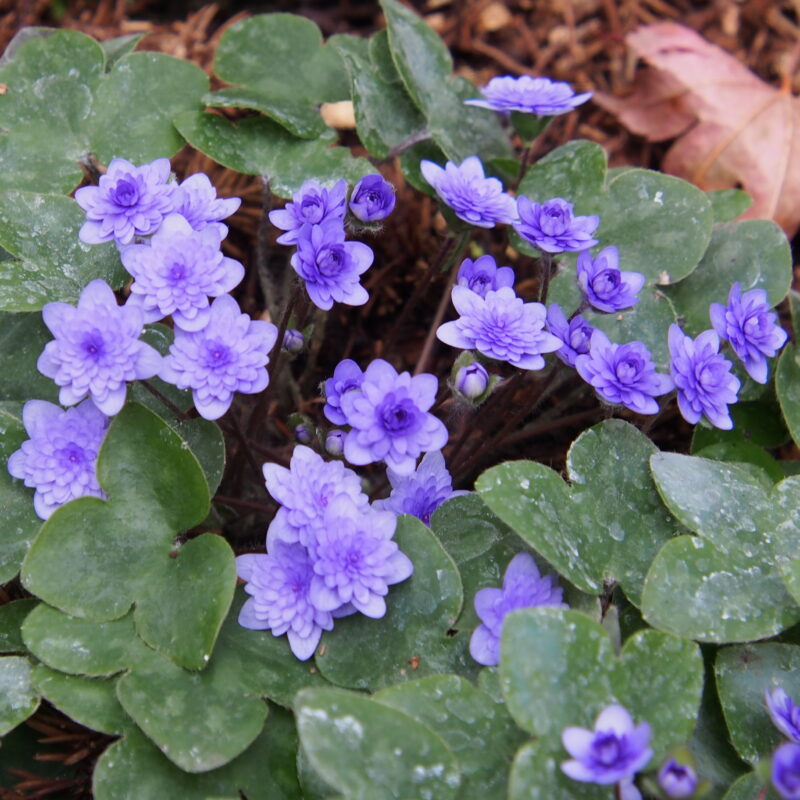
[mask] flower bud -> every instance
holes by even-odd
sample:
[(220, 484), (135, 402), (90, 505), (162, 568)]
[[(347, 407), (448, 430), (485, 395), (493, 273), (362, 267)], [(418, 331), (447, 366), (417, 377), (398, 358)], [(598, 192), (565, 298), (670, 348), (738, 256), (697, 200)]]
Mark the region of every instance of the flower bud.
[(370, 222), (385, 219), (394, 209), (396, 199), (393, 187), (378, 173), (368, 175), (361, 179), (354, 188), (351, 196), (349, 205), (352, 212), (358, 219), (364, 222)]
[(335, 457), (339, 457), (343, 455), (345, 432), (340, 430), (336, 429), (328, 432), (325, 442), (325, 448), (327, 453)]
[(296, 355), (303, 351), (305, 344), (303, 335), (301, 331), (294, 329), (287, 329), (284, 333), (282, 345), (282, 349), (290, 355)]
[(294, 431), (295, 438), (298, 443), (305, 445), (307, 445), (311, 443), (313, 439), (313, 430), (307, 425), (302, 423), (295, 426)]
[(487, 371), (479, 362), (473, 362), (465, 366), (463, 366), (457, 371), (455, 382), (455, 387), (458, 392), (466, 398), (474, 401), (483, 395), (487, 390), (489, 383), (489, 376)]
[(678, 763), (675, 759), (671, 758), (660, 769), (658, 775), (658, 782), (661, 789), (668, 798), (689, 798), (695, 793), (698, 783), (695, 771), (689, 766)]

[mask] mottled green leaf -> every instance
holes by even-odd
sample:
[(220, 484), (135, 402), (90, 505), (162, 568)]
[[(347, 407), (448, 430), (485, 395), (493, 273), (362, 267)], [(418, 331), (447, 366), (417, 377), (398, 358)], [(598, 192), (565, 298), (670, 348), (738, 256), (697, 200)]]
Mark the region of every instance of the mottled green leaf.
[(27, 652), (21, 633), (21, 626), (27, 615), (39, 604), (35, 598), (24, 598), (3, 604), (0, 608), (0, 654), (23, 654)]
[(706, 192), (711, 204), (715, 223), (723, 223), (733, 221), (747, 210), (752, 204), (752, 198), (748, 193), (738, 189), (725, 189)]
[(775, 448), (785, 443), (790, 437), (782, 418), (780, 406), (774, 396), (768, 395), (756, 401), (738, 402), (730, 407), (731, 416), (734, 423), (733, 431), (724, 431), (708, 426), (696, 426), (692, 437), (692, 453), (696, 454), (699, 450), (710, 445), (721, 443), (747, 441), (765, 448)]
[(776, 369), (775, 384), (776, 391), (784, 419), (794, 442), (800, 445), (800, 353), (794, 344), (789, 343), (781, 355)]
[(357, 694), (338, 689), (307, 689), (298, 694), (295, 710), (301, 743), (313, 767), (326, 782), (347, 795), (350, 800), (401, 800), (414, 797), (423, 800), (447, 800), (454, 797), (461, 781), (457, 761), (443, 740), (428, 727), (406, 714)]
[(39, 696), (32, 683), (31, 676), (31, 663), (26, 657), (9, 655), (0, 657), (0, 737), (6, 734), (34, 713), (39, 705)]
[(754, 773), (749, 773), (742, 776), (731, 786), (729, 790), (724, 796), (723, 800), (761, 800), (780, 800), (780, 796), (775, 792), (771, 786), (765, 786), (761, 779)]
[(106, 59), (105, 68), (107, 72), (122, 58), (134, 50), (139, 41), (144, 37), (143, 33), (123, 35), (100, 42)]
[(38, 358), (47, 342), (54, 338), (44, 324), (39, 313), (13, 313), (0, 312), (0, 374), (4, 375), (0, 388), (0, 401), (24, 401), (33, 398), (56, 402), (58, 398), (58, 388), (52, 380), (38, 372), (36, 365)]
[(767, 474), (773, 482), (778, 482), (785, 476), (780, 464), (768, 453), (762, 448), (742, 438), (737, 440), (732, 438), (726, 441), (714, 443), (694, 452), (693, 455), (718, 461), (752, 465)]

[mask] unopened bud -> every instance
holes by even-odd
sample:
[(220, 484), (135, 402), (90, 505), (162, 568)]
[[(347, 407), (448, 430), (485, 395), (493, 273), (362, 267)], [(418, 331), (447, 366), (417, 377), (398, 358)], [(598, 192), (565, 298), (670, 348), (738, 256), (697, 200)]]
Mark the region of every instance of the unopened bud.
[(282, 345), (282, 349), (291, 355), (296, 355), (303, 351), (305, 344), (303, 335), (301, 331), (294, 329), (287, 329), (284, 333)]
[(670, 798), (689, 798), (693, 796), (697, 788), (698, 780), (695, 772), (690, 766), (679, 763), (672, 757), (660, 769), (658, 775), (658, 783), (665, 795)]
[(340, 430), (332, 430), (327, 435), (325, 442), (325, 448), (327, 453), (335, 457), (339, 457), (343, 455), (345, 432)]
[(313, 439), (313, 430), (310, 429), (308, 425), (300, 423), (294, 429), (295, 440), (300, 444), (307, 445), (311, 443)]
[(483, 395), (486, 391), (489, 385), (489, 375), (486, 369), (478, 362), (473, 362), (460, 368), (456, 374), (455, 387), (458, 392), (466, 398), (470, 400), (475, 400)]

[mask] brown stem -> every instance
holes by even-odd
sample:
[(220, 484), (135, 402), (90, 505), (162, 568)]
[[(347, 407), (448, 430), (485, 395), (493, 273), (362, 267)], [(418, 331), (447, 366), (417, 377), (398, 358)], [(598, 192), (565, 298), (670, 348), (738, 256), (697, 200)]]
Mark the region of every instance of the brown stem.
[(540, 259), (540, 264), (541, 272), (538, 293), (538, 301), (546, 304), (546, 300), (554, 262), (552, 254), (544, 252)]
[(170, 411), (180, 420), (185, 420), (188, 418), (187, 413), (183, 411), (161, 392), (146, 380), (140, 380), (141, 385), (154, 396)]
[(235, 412), (229, 415), (232, 431), (239, 442), (246, 459), (257, 480), (262, 477), (262, 472), (254, 455), (251, 447), (241, 426), (240, 422)]
[(249, 510), (258, 511), (268, 514), (274, 513), (274, 507), (264, 504), (244, 500), (224, 495), (216, 494), (213, 499), (216, 502)]

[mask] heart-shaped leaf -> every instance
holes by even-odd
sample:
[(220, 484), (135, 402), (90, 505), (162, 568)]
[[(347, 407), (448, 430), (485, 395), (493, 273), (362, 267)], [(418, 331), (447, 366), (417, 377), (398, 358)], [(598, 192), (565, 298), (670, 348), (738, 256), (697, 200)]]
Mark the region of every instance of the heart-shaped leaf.
[(666, 505), (680, 522), (699, 536), (681, 536), (667, 543), (656, 557), (647, 576), (642, 597), (642, 610), (647, 621), (657, 628), (702, 641), (725, 642), (747, 641), (771, 636), (800, 619), (800, 608), (789, 596), (780, 571), (800, 544), (800, 523), (792, 497), (800, 483), (798, 478), (785, 479), (770, 492), (770, 485), (746, 467), (671, 453), (658, 453), (651, 458), (653, 476)]
[(794, 344), (789, 343), (781, 355), (776, 369), (775, 386), (782, 413), (787, 426), (795, 443), (800, 445), (800, 353)]
[(31, 678), (31, 663), (27, 657), (11, 655), (0, 657), (0, 737), (6, 734), (34, 713), (39, 705), (39, 696), (34, 687)]
[(324, 634), (315, 661), (323, 676), (338, 686), (375, 690), (397, 682), (438, 672), (454, 671), (456, 664), (464, 662), (466, 645), (463, 636), (449, 637), (447, 633), (459, 616), (463, 601), (462, 585), (456, 566), (428, 528), (414, 517), (403, 515), (398, 518), (395, 540), (414, 565), (414, 575), (389, 590), (386, 616), (377, 620), (358, 614), (337, 620), (333, 631)]
[(41, 399), (56, 403), (58, 396), (58, 388), (52, 380), (38, 372), (36, 365), (38, 358), (47, 342), (52, 339), (52, 335), (44, 324), (40, 313), (14, 313), (0, 312), (0, 374), (4, 375), (0, 388), (0, 401), (25, 401), (32, 398)]
[(640, 605), (644, 577), (660, 546), (676, 532), (676, 524), (663, 506), (649, 472), (649, 458), (657, 450), (648, 438), (631, 425), (619, 420), (608, 420), (586, 431), (573, 443), (568, 455), (567, 470), (572, 486), (566, 484), (557, 472), (537, 463), (521, 461), (502, 464), (487, 471), (476, 482), (477, 490), (490, 509), (513, 529), (563, 575), (582, 591), (599, 594), (606, 580), (617, 580), (633, 603)]
[(85, 219), (84, 213), (72, 198), (22, 191), (8, 190), (0, 192), (0, 245), (15, 258), (4, 262), (0, 282), (0, 309), (11, 311), (36, 311), (49, 301), (75, 302), (83, 288), (93, 279), (101, 278), (115, 289), (121, 287), (129, 278), (121, 263), (114, 243), (93, 246), (82, 243), (78, 237), (78, 232)]
[[(139, 405), (129, 404), (112, 422), (98, 457), (98, 480), (111, 499), (81, 498), (58, 509), (42, 528), (23, 565), (23, 580), (28, 590), (67, 613), (100, 621), (121, 617), (137, 601), (136, 622), (144, 639), (186, 667), (199, 668), (205, 663), (232, 598), (236, 578), (232, 551), (222, 540), (208, 534), (175, 550), (172, 545), (178, 533), (201, 522), (208, 512), (209, 494), (203, 470), (183, 440), (158, 417)], [(176, 593), (186, 594), (186, 585), (193, 581), (192, 573), (203, 576), (203, 583), (188, 595), (193, 601), (176, 603)], [(166, 606), (153, 601), (153, 597), (172, 598)], [(189, 564), (171, 564), (172, 559)]]
[(460, 783), (458, 764), (453, 754), (442, 739), (427, 726), (406, 714), (357, 694), (339, 689), (307, 689), (298, 694), (295, 706), (298, 730), (303, 748), (312, 766), (326, 782), (353, 800), (400, 800), (404, 798), (433, 798), (444, 800), (455, 797)]
[(22, 623), (31, 611), (39, 604), (35, 598), (24, 598), (3, 604), (0, 608), (0, 654), (27, 654), (27, 649), (22, 639), (21, 630)]

